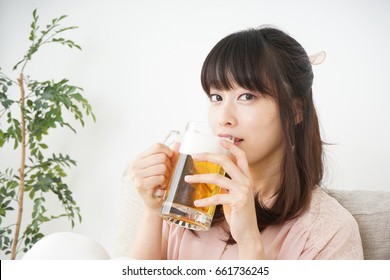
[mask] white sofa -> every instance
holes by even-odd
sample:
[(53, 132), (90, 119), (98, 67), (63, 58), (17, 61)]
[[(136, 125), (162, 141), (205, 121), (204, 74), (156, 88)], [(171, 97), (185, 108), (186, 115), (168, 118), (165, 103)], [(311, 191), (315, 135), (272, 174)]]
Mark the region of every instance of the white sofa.
[[(390, 259), (390, 192), (384, 191), (365, 191), (355, 190), (351, 191), (331, 189), (325, 190), (332, 196), (352, 214), (358, 223), (363, 245), (365, 259)], [(141, 210), (141, 202), (134, 190), (122, 186), (121, 194), (119, 201), (118, 216), (113, 256), (115, 258), (131, 258), (131, 249), (133, 245), (137, 229), (137, 223), (142, 215)]]

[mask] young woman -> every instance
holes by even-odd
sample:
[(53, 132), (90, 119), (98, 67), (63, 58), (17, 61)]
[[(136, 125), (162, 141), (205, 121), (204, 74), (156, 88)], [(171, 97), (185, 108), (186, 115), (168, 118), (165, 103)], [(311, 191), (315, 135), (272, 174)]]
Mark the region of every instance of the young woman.
[(190, 183), (211, 183), (219, 185), (222, 189), (221, 193), (195, 202), (197, 206), (218, 205), (211, 229), (206, 232), (196, 232), (163, 222), (159, 215), (162, 199), (154, 195), (155, 191), (166, 187), (174, 162), (174, 152), (162, 144), (156, 144), (138, 156), (130, 168), (133, 182), (145, 205), (144, 213), (133, 255), (139, 259), (363, 259), (363, 252), (357, 223), (346, 210), (320, 188), (323, 173), (322, 146), (318, 121), (312, 97), (313, 70), (308, 56), (298, 41), (276, 28), (264, 27), (234, 33), (224, 38), (211, 50), (204, 63), (201, 75), (202, 85), (210, 101), (209, 122), (215, 134), (224, 137), (234, 136), (234, 143), (222, 140), (221, 145), (230, 151), (230, 157), (207, 154), (192, 155), (194, 160), (215, 162), (223, 166), (229, 177), (212, 174), (187, 176), (186, 181)]

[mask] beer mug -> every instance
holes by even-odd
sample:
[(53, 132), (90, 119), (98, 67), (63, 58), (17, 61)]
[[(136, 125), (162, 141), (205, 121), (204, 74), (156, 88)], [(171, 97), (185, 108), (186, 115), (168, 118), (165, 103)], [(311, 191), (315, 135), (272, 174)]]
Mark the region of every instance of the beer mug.
[[(220, 192), (220, 187), (214, 184), (199, 183), (193, 184), (187, 183), (184, 179), (186, 175), (217, 173), (224, 176), (225, 172), (221, 166), (215, 163), (194, 161), (190, 155), (197, 153), (210, 153), (227, 155), (228, 151), (219, 144), (220, 137), (213, 135), (207, 123), (199, 122), (191, 122), (187, 124), (185, 132), (181, 137), (179, 152), (177, 160), (166, 191), (164, 197), (160, 215), (167, 221), (189, 229), (200, 231), (207, 231), (210, 227), (216, 206), (200, 207), (195, 207), (194, 201), (200, 199), (210, 197)], [(180, 132), (174, 131), (170, 133), (175, 139)]]

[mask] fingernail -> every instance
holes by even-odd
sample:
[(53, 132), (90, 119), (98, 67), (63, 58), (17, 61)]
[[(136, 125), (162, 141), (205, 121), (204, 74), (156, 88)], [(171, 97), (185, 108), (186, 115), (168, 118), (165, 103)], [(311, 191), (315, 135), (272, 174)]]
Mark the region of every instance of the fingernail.
[(228, 142), (229, 143), (234, 143), (235, 138), (234, 137), (230, 138), (232, 139), (226, 138), (221, 137), (220, 140), (220, 142), (224, 143)]

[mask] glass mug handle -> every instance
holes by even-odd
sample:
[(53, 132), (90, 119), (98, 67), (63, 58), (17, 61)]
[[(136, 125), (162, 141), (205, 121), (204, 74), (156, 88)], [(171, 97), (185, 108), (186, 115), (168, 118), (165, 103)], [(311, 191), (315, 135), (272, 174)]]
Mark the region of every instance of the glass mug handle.
[[(178, 131), (174, 130), (170, 130), (162, 142), (165, 145), (172, 149), (174, 149), (176, 144), (180, 141), (181, 133)], [(160, 189), (159, 188), (155, 190), (153, 194), (153, 197), (156, 197), (163, 198), (166, 190)]]
[(162, 143), (171, 148), (172, 148), (174, 144), (179, 142), (181, 134), (180, 132), (175, 130), (172, 130), (168, 132), (168, 133), (165, 137)]

